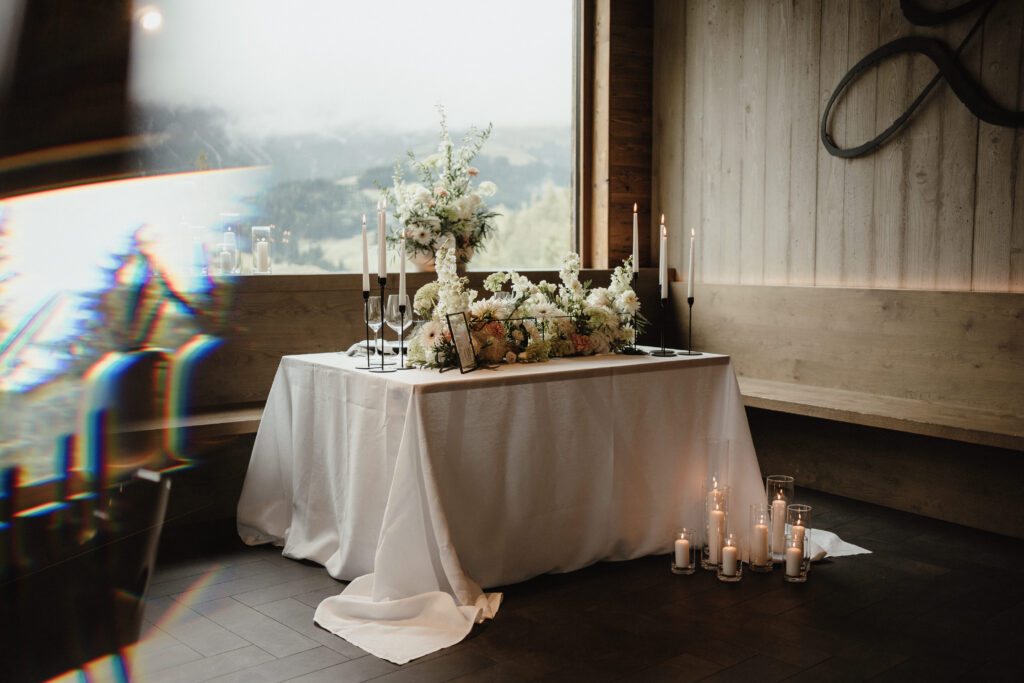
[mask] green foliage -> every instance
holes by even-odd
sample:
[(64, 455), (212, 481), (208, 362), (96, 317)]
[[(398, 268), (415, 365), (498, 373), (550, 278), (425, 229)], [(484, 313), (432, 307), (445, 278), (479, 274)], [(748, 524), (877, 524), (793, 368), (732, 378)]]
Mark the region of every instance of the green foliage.
[(499, 207), (503, 215), (496, 219), (497, 229), (491, 238), (486, 250), (475, 255), (470, 268), (483, 270), (496, 269), (557, 267), (561, 258), (570, 248), (571, 214), (571, 190), (567, 187), (558, 187), (550, 183), (531, 203), (522, 205), (517, 209), (511, 209), (505, 206)]

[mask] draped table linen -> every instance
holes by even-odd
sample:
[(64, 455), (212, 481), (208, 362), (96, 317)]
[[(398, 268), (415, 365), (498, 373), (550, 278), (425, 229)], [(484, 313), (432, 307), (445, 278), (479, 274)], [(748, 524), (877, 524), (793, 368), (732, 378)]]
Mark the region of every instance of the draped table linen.
[(238, 507), (238, 530), (244, 542), (281, 544), (285, 556), (319, 562), (336, 578), (351, 582), (340, 595), (323, 600), (315, 615), (317, 623), (377, 656), (401, 663), (458, 642), (468, 634), (474, 622), (495, 616), (502, 596), (480, 590), (521, 581), (547, 572), (568, 572), (602, 560), (624, 560), (668, 551), (679, 527), (702, 525), (701, 489), (707, 465), (707, 439), (730, 440), (731, 518), (745, 525), (749, 504), (763, 499), (764, 489), (730, 358), (713, 354), (670, 358), (604, 355), (507, 366), (465, 374), (422, 370), (377, 374), (365, 371), (366, 359), (332, 353), (283, 357), (270, 391)]

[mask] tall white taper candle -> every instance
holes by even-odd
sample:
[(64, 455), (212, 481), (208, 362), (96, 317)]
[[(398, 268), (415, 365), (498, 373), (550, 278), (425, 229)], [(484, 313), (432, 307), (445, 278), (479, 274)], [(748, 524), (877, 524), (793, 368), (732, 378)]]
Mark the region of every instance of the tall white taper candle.
[(378, 267), (378, 279), (385, 279), (387, 274), (386, 265), (386, 237), (385, 233), (386, 217), (385, 209), (379, 207), (378, 214), (378, 250), (379, 254)]
[(365, 293), (370, 291), (369, 281), (368, 258), (368, 243), (366, 221), (365, 213), (362, 217), (362, 289)]
[(687, 299), (693, 298), (693, 279), (694, 257), (694, 250), (695, 230), (691, 229), (691, 236), (688, 271), (687, 282)]
[(638, 207), (637, 203), (634, 203), (633, 212), (633, 239), (632, 262), (632, 272), (637, 274), (639, 269), (638, 260)]
[(406, 238), (405, 233), (403, 230), (400, 245), (401, 254), (400, 261), (399, 296), (399, 305), (405, 305), (406, 301)]
[(665, 225), (665, 218), (663, 213), (661, 219), (661, 234), (660, 249), (659, 272), (659, 280), (661, 288), (661, 299), (668, 299), (667, 258), (667, 229)]

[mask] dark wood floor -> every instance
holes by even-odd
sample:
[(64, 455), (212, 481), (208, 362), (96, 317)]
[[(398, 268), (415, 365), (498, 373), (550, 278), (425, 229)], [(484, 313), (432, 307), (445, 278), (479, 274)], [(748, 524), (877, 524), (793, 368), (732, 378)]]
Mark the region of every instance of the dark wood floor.
[(872, 550), (874, 554), (832, 559), (813, 565), (806, 585), (785, 584), (779, 571), (766, 575), (747, 574), (739, 584), (722, 584), (706, 571), (690, 576), (671, 575), (667, 555), (598, 565), (569, 574), (545, 576), (502, 589), (506, 599), (496, 619), (477, 627), (463, 643), (400, 667), (368, 655), (312, 623), (315, 604), (342, 588), (318, 566), (286, 560), (274, 550), (232, 544), (206, 556), (162, 565), (152, 585), (145, 637), (130, 662), (134, 680), (155, 681), (448, 681), (774, 681), (895, 680), (1023, 680), (1024, 670), (1024, 542), (818, 493), (801, 492), (799, 497), (815, 507), (816, 526), (837, 532), (843, 539)]

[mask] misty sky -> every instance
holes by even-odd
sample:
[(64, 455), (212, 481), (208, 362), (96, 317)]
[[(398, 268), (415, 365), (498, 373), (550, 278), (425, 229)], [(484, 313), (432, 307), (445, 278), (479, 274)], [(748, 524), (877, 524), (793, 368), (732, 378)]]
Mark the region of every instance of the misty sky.
[(163, 25), (157, 32), (143, 32), (136, 22), (133, 46), (132, 93), (141, 101), (226, 108), (248, 132), (300, 132), (349, 127), (411, 130), (437, 127), (436, 103), (445, 105), (453, 127), (494, 122), (496, 128), (524, 124), (569, 125), (572, 99), (572, 0), (273, 0), (155, 0), (136, 3), (136, 8), (157, 7), (163, 15)]

